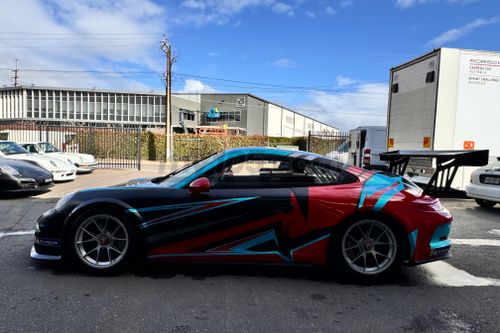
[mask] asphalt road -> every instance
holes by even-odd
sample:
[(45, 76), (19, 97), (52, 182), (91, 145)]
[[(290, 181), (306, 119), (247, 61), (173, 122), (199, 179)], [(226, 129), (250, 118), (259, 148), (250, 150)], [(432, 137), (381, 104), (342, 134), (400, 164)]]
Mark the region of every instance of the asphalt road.
[(80, 331), (143, 332), (356, 332), (499, 332), (500, 321), (500, 207), (489, 209), (478, 208), (472, 200), (442, 200), (455, 217), (451, 236), (457, 241), (453, 248), (453, 258), (447, 261), (415, 267), (405, 267), (393, 280), (381, 285), (369, 286), (351, 284), (320, 269), (260, 266), (162, 265), (152, 264), (122, 275), (111, 277), (94, 277), (71, 271), (62, 266), (37, 263), (28, 258), (33, 236), (22, 232), (33, 230), (37, 216), (55, 204), (56, 199), (52, 194), (43, 197), (0, 201), (0, 332), (46, 331), (53, 332)]

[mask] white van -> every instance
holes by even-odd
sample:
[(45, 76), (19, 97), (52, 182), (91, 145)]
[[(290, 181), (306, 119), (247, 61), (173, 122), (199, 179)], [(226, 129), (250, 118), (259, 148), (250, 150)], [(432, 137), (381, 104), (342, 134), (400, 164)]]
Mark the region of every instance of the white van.
[(350, 130), (349, 162), (351, 164), (368, 169), (381, 170), (385, 170), (387, 167), (387, 163), (380, 160), (379, 154), (387, 151), (387, 146), (386, 142), (387, 134), (387, 128), (383, 126), (362, 126), (355, 129)]

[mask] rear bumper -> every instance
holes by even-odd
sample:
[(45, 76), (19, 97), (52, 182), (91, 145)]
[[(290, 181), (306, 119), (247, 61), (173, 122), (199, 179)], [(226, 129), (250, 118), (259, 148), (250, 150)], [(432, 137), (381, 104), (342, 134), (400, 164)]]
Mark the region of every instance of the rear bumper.
[(472, 184), (472, 183), (466, 186), (466, 193), (468, 197), (476, 199), (482, 199), (496, 202), (500, 202), (500, 185)]

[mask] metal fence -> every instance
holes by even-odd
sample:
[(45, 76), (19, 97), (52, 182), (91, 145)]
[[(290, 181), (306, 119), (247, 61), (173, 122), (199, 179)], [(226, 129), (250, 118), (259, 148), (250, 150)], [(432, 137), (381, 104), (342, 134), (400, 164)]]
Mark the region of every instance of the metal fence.
[(141, 127), (107, 126), (103, 124), (87, 123), (52, 122), (43, 122), (19, 120), (1, 120), (0, 125), (0, 140), (7, 140), (20, 143), (25, 142), (49, 142), (62, 151), (73, 153), (84, 153), (93, 155), (98, 163), (98, 168), (117, 169), (140, 169), (141, 147)]
[(340, 132), (336, 133), (321, 133), (309, 132), (307, 140), (307, 149), (308, 151), (324, 155), (330, 158), (336, 159), (342, 162), (347, 163), (349, 162), (349, 132), (343, 133)]

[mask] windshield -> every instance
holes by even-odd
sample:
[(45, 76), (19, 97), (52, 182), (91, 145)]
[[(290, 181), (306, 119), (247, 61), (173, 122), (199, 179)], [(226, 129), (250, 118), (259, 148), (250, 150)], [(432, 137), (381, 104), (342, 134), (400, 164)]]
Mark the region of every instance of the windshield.
[(7, 155), (22, 154), (28, 154), (29, 152), (25, 149), (16, 143), (12, 142), (0, 142), (0, 150), (3, 154)]
[(50, 143), (45, 142), (43, 143), (39, 143), (38, 145), (44, 152), (49, 153), (55, 152), (59, 152), (59, 149), (58, 149), (53, 145)]
[(217, 153), (219, 154), (212, 155), (204, 159), (182, 168), (177, 171), (170, 174), (160, 185), (166, 187), (172, 188), (176, 186), (180, 182), (191, 175), (192, 175), (199, 171), (222, 156), (222, 153)]

